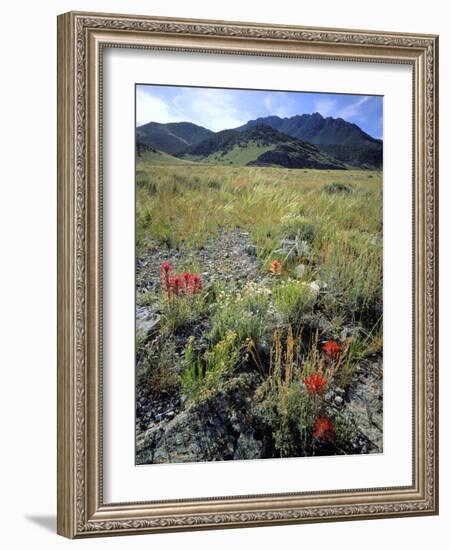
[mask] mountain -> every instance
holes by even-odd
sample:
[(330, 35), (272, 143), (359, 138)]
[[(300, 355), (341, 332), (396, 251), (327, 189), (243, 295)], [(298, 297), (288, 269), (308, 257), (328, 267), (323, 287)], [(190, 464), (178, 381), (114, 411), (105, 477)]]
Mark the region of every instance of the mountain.
[(155, 122), (150, 122), (136, 128), (136, 143), (147, 145), (159, 151), (173, 155), (192, 145), (201, 141), (214, 134), (212, 131), (190, 122), (181, 122), (164, 124)]
[(279, 166), (297, 168), (345, 169), (345, 165), (319, 150), (315, 145), (293, 138), (267, 125), (253, 125), (244, 131), (232, 130), (225, 130), (215, 133), (199, 143), (191, 146), (176, 155), (187, 160), (215, 164), (236, 165)]
[(341, 118), (325, 117), (318, 113), (312, 113), (283, 118), (276, 116), (262, 117), (249, 121), (235, 130), (245, 132), (254, 127), (263, 124), (287, 135), (317, 145), (324, 152), (338, 160), (352, 166), (360, 168), (382, 168), (382, 141), (374, 138), (365, 132), (355, 124), (346, 121)]

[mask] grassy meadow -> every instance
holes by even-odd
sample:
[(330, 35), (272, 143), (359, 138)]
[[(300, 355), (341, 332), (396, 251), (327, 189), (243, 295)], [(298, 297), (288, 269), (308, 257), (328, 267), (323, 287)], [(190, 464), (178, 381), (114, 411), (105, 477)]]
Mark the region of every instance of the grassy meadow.
[[(382, 356), (382, 172), (365, 170), (316, 170), (199, 164), (159, 154), (138, 159), (136, 178), (136, 212), (137, 306), (159, 319), (149, 331), (137, 330), (137, 388), (143, 411), (148, 403), (162, 403), (158, 430), (175, 430), (183, 415), (199, 414), (205, 406), (211, 415), (224, 410), (223, 419), (243, 412), (241, 432), (256, 434), (251, 444), (234, 444), (234, 453), (222, 449), (212, 456), (195, 451), (182, 455), (142, 455), (141, 463), (236, 458), (261, 458), (362, 453), (356, 442), (360, 438), (357, 416), (349, 414), (345, 404), (351, 397), (359, 367), (371, 358)], [(138, 409), (138, 442), (156, 426), (156, 420), (147, 421)]]

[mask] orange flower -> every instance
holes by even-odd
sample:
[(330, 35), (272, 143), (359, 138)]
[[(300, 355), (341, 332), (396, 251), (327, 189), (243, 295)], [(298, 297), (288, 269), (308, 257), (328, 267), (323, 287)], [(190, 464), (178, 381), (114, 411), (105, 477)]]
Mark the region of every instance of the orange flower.
[(270, 271), (275, 274), (277, 274), (281, 272), (281, 263), (277, 260), (273, 260), (270, 265)]
[(323, 351), (326, 357), (330, 359), (336, 360), (338, 359), (341, 352), (341, 347), (337, 342), (333, 341), (328, 341), (323, 344)]
[(326, 416), (320, 416), (316, 418), (315, 426), (315, 430), (313, 433), (313, 437), (324, 440), (325, 441), (330, 442), (334, 441), (335, 437), (335, 428), (333, 424)]
[(323, 395), (326, 388), (327, 382), (325, 378), (319, 373), (311, 373), (309, 377), (304, 379), (304, 382), (307, 389), (309, 395), (315, 395), (313, 394)]

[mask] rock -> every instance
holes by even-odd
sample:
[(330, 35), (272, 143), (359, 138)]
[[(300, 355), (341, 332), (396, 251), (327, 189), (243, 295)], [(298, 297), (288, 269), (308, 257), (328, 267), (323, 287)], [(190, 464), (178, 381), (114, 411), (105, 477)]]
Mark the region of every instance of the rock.
[(295, 271), (296, 277), (301, 278), (305, 275), (307, 267), (305, 264), (300, 264), (296, 266)]
[(254, 245), (250, 244), (245, 247), (245, 251), (248, 255), (252, 257), (256, 257), (257, 253), (257, 247)]
[(261, 435), (261, 426), (253, 425), (252, 397), (258, 377), (251, 373), (245, 373), (226, 383), (222, 391), (202, 402), (189, 408), (169, 419), (161, 425), (161, 432), (149, 430), (144, 437), (139, 440), (139, 455), (143, 461), (138, 463), (171, 463), (260, 458), (264, 456), (264, 443)]
[(263, 445), (262, 441), (255, 439), (254, 433), (250, 432), (246, 432), (240, 434), (237, 441), (234, 453), (234, 459), (239, 460), (256, 459), (261, 458), (262, 454), (262, 449)]
[(149, 309), (143, 306), (136, 306), (136, 332), (146, 335), (155, 330), (158, 326), (162, 317), (157, 313), (153, 312)]
[(383, 394), (382, 365), (381, 356), (374, 359), (367, 359), (361, 362), (354, 376), (354, 380), (348, 389), (345, 407), (342, 409), (343, 415), (350, 419), (359, 432), (359, 440), (362, 446), (361, 452), (382, 452), (383, 448)]
[(334, 402), (337, 406), (341, 406), (343, 403), (343, 398), (339, 396), (337, 396), (334, 398)]
[(358, 336), (358, 333), (362, 332), (360, 327), (344, 326), (342, 329), (340, 336), (341, 340), (345, 340), (354, 337)]

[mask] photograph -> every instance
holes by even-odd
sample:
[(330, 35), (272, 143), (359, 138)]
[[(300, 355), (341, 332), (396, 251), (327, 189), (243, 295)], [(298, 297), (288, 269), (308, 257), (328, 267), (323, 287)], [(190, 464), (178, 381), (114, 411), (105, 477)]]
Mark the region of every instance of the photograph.
[(383, 96), (300, 91), (236, 89), (139, 83), (135, 85), (135, 465), (271, 459), (383, 453)]

